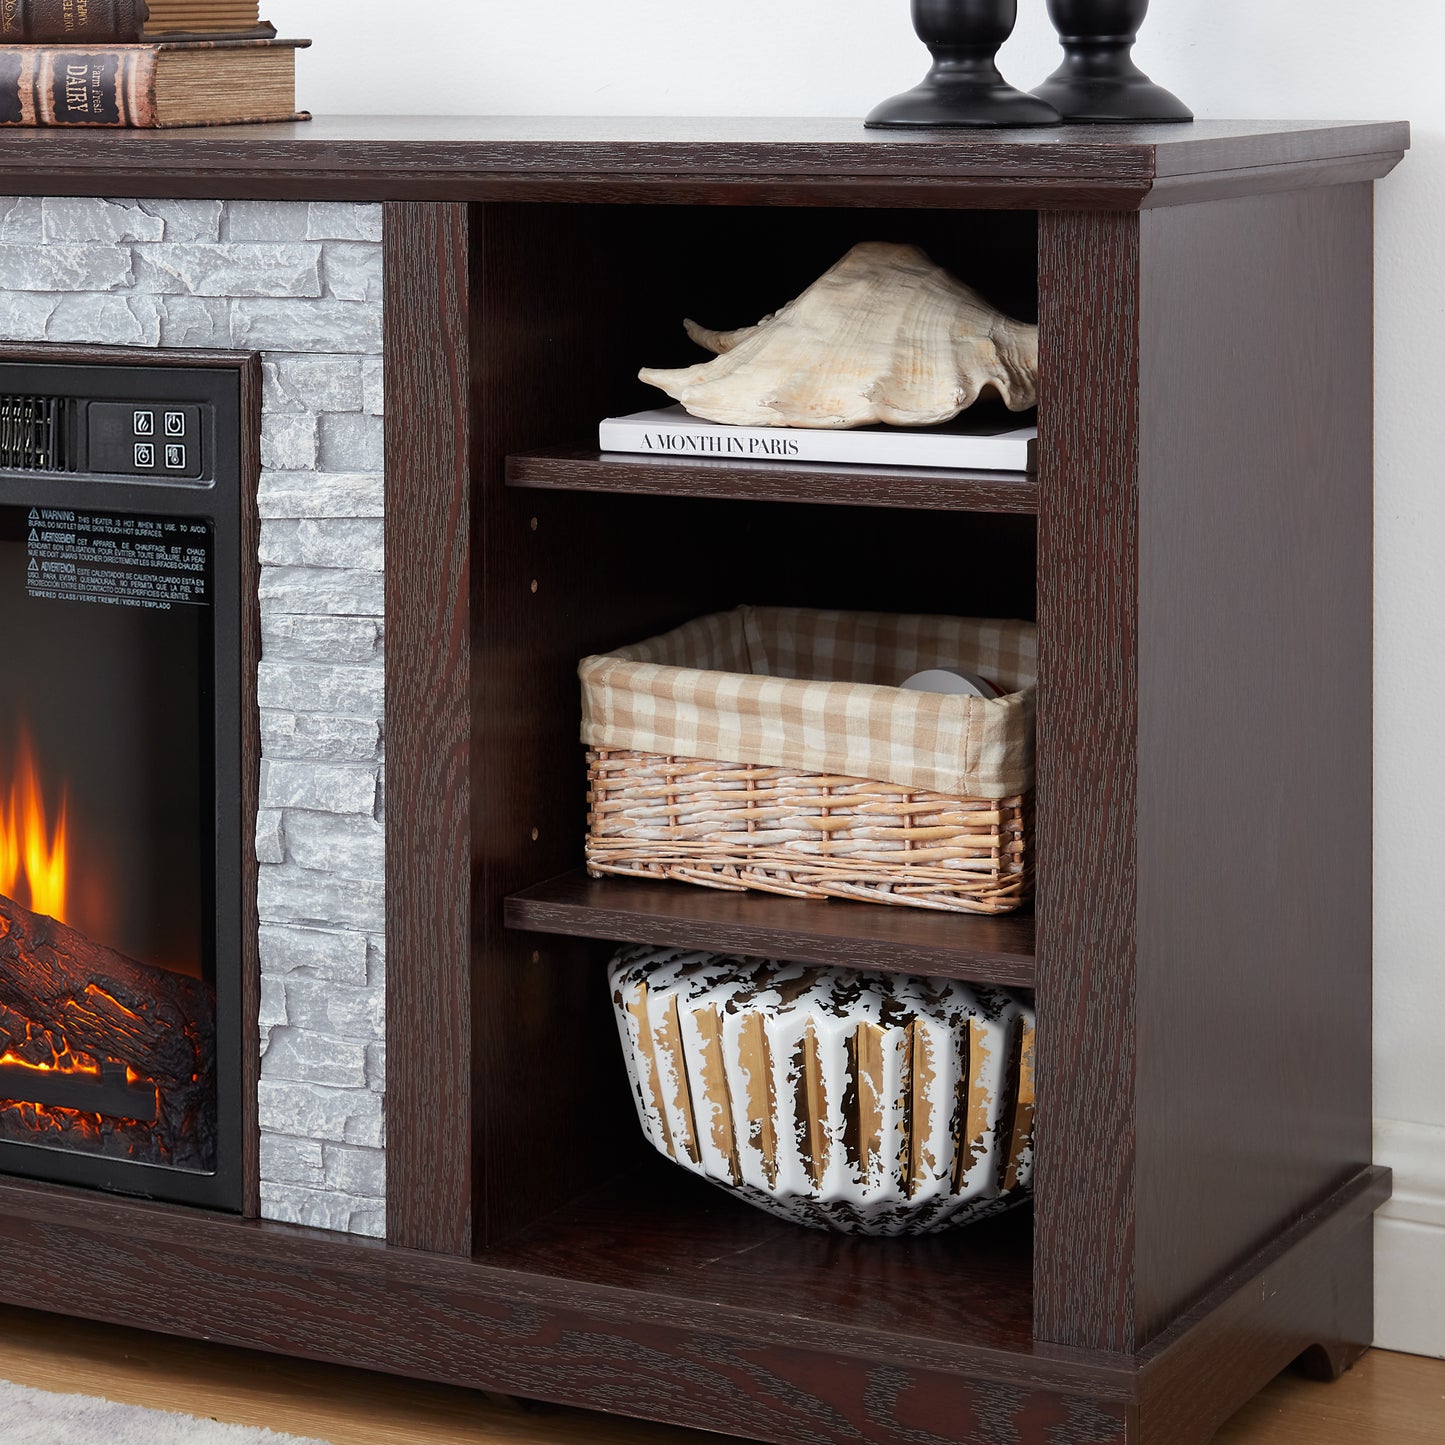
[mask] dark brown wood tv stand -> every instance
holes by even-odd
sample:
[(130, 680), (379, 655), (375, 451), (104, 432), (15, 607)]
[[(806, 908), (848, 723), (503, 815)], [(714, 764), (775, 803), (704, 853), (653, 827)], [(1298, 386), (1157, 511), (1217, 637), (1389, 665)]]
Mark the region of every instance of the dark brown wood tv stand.
[[(831, 122), (375, 120), (176, 133), (7, 132), (0, 193), (375, 200), (387, 203), (388, 1243), (12, 1181), (0, 1183), (1, 1300), (150, 1329), (675, 1422), (782, 1444), (1195, 1445), (1291, 1361), (1334, 1376), (1372, 1340), (1371, 1216), (1390, 1191), (1387, 1171), (1371, 1168), (1371, 874), (1372, 190), (1409, 145), (1405, 125), (1260, 123), (913, 136)], [(580, 870), (583, 811), (576, 660), (741, 600), (1037, 617), (1041, 634), (1036, 909), (1000, 921), (585, 879)], [(810, 1234), (749, 1210), (650, 1155), (626, 1097), (602, 971), (615, 940), (681, 943), (1034, 987), (1039, 1011), (1037, 1193), (1031, 1211), (936, 1238), (885, 1242)], [(593, 451), (598, 418), (648, 404), (636, 368), (689, 356), (680, 320), (739, 325), (793, 295), (858, 240), (909, 239), (1043, 332), (1038, 477), (619, 460)]]

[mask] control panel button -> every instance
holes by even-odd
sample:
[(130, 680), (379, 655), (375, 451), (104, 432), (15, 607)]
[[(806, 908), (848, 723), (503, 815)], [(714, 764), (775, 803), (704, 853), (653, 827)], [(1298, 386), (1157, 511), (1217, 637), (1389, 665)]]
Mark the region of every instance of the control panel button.
[(128, 477), (166, 484), (203, 481), (213, 464), (209, 456), (212, 421), (208, 405), (166, 399), (155, 400), (89, 401), (84, 408), (85, 444), (82, 453), (86, 470), (100, 476)]

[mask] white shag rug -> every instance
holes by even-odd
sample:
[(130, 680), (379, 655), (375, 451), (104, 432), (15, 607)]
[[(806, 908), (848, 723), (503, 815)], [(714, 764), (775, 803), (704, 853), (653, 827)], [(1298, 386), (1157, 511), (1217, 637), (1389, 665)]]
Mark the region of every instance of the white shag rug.
[(0, 1440), (7, 1445), (131, 1445), (327, 1445), (322, 1441), (126, 1405), (81, 1395), (58, 1395), (0, 1381)]

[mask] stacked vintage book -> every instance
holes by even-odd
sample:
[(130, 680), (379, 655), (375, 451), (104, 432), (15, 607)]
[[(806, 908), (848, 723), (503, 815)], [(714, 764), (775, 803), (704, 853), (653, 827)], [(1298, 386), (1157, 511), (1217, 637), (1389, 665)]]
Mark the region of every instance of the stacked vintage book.
[(277, 39), (275, 29), (261, 20), (257, 0), (101, 0), (0, 0), (0, 126), (172, 127), (306, 118), (295, 107), (296, 52), (310, 41)]

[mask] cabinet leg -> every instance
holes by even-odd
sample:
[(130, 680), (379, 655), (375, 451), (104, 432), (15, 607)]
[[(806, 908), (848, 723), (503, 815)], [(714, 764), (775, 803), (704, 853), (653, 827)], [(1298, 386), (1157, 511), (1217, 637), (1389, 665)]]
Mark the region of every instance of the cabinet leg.
[(1137, 1434), (1130, 1434), (1131, 1445), (1206, 1445), (1221, 1425), (1279, 1373), (1295, 1362), (1310, 1378), (1335, 1381), (1368, 1349), (1373, 1333), (1373, 1210), (1388, 1196), (1389, 1172), (1372, 1168), (1361, 1173), (1223, 1285), (1141, 1355)]
[(1295, 1367), (1308, 1378), (1326, 1383), (1337, 1381), (1355, 1365), (1369, 1349), (1367, 1345), (1351, 1341), (1335, 1341), (1314, 1344), (1302, 1353), (1295, 1363)]

